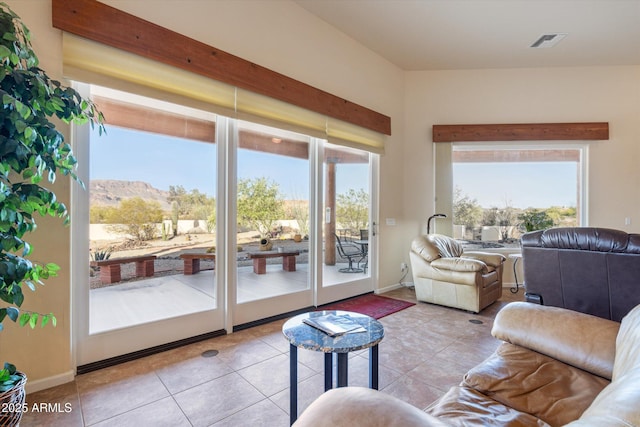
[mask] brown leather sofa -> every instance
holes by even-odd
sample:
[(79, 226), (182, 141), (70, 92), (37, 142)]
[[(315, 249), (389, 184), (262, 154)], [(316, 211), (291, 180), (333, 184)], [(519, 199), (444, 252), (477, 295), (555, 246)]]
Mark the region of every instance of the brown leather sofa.
[(460, 383), (423, 411), (381, 391), (355, 387), (335, 389), (323, 394), (304, 411), (294, 425), (298, 427), (455, 426), (516, 426), (627, 427), (640, 426), (640, 306), (633, 309), (621, 323), (566, 309), (515, 301), (499, 311), (491, 333), (503, 342), (492, 356), (468, 372)]
[(500, 298), (502, 294), (502, 279), (505, 257), (501, 254), (482, 252), (464, 252), (461, 244), (453, 238), (435, 233), (416, 237), (412, 242), (410, 252), (410, 259), (417, 300), (440, 305), (457, 308), (477, 313)]
[(555, 228), (527, 233), (521, 237), (525, 289), (527, 301), (547, 305), (567, 308), (601, 317), (618, 321), (634, 307), (640, 303), (640, 235), (612, 229), (583, 227), (570, 227), (568, 228)]

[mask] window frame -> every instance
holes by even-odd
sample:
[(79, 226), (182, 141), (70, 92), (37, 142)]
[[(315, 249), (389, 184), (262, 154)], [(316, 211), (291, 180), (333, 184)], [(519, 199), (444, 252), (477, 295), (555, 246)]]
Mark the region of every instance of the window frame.
[(453, 154), (455, 148), (466, 147), (470, 150), (575, 150), (579, 151), (578, 170), (579, 200), (576, 205), (578, 226), (588, 226), (588, 196), (589, 192), (588, 171), (588, 158), (589, 146), (586, 141), (566, 142), (549, 141), (497, 142), (458, 142), (434, 144), (433, 158), (434, 162), (434, 180), (435, 212), (447, 214), (447, 218), (436, 222), (436, 232), (444, 234), (453, 235), (453, 199), (454, 195)]

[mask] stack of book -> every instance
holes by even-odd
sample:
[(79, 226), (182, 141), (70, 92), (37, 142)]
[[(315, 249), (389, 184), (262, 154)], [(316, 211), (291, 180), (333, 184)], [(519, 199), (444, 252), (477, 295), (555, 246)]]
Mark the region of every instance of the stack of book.
[(308, 325), (318, 329), (332, 337), (350, 333), (366, 332), (366, 329), (354, 320), (351, 316), (347, 315), (326, 314), (321, 316), (311, 317), (303, 319), (303, 322)]

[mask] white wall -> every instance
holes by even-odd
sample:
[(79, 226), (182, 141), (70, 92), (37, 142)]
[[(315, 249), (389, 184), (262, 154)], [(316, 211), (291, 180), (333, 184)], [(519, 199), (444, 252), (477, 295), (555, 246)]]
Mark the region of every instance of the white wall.
[[(610, 140), (589, 142), (588, 177), (588, 225), (620, 229), (629, 232), (640, 232), (640, 170), (637, 166), (640, 159), (640, 67), (636, 66), (612, 67), (439, 71), (406, 73), (405, 100), (405, 194), (404, 205), (407, 222), (414, 226), (407, 234), (423, 232), (427, 217), (434, 212), (432, 137), (431, 129), (434, 124), (526, 123), (607, 121), (610, 127)], [(632, 217), (631, 225), (624, 225), (624, 217)]]

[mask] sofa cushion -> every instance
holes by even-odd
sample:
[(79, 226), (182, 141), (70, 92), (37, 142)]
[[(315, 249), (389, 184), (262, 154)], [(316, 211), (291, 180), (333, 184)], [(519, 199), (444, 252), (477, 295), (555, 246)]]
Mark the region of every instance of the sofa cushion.
[(430, 416), (417, 408), (392, 396), (379, 391), (360, 387), (342, 387), (327, 391), (312, 403), (294, 423), (294, 427), (351, 427), (356, 426), (379, 427), (445, 427), (449, 424)]
[(548, 424), (531, 415), (509, 407), (486, 396), (471, 388), (461, 386), (453, 387), (441, 398), (425, 409), (426, 413), (443, 421), (448, 425), (458, 427), (504, 427), (513, 426), (524, 427), (530, 426), (541, 427), (548, 427)]
[(613, 380), (616, 381), (618, 377), (623, 375), (633, 369), (640, 369), (640, 305), (638, 305), (625, 316), (622, 320), (616, 342), (616, 352), (613, 370)]
[(612, 378), (616, 349), (616, 339), (620, 324), (610, 320), (556, 307), (542, 306), (524, 302), (513, 302), (504, 307), (497, 315), (491, 332), (496, 338), (539, 352), (568, 364), (608, 379)]
[(463, 258), (475, 259), (476, 260), (481, 261), (490, 267), (496, 268), (502, 265), (506, 259), (503, 254), (492, 253), (473, 251), (465, 252), (460, 256)]
[(462, 258), (440, 258), (431, 262), (431, 268), (437, 269), (461, 272), (478, 272), (487, 271), (487, 265), (480, 261), (472, 259)]
[(527, 413), (552, 425), (563, 425), (579, 418), (594, 399), (610, 382), (607, 380), (544, 355), (513, 344), (503, 343), (492, 356), (469, 371), (465, 376), (461, 385), (475, 390), (491, 399), (517, 411)]
[(568, 424), (568, 426), (575, 427), (591, 427), (596, 426), (619, 427), (634, 427), (640, 425), (640, 375), (640, 367), (637, 367), (619, 377), (603, 390), (577, 421)]

